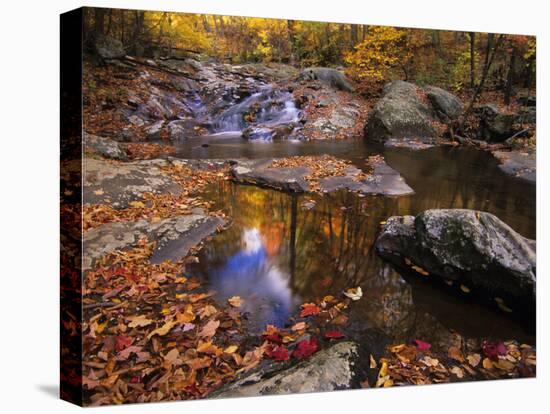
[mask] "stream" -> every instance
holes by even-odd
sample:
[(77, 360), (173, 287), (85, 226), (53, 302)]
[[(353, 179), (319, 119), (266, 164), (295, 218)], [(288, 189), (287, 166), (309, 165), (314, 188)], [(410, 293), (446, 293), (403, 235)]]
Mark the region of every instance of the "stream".
[[(213, 208), (223, 209), (233, 221), (229, 228), (212, 238), (199, 253), (199, 263), (188, 270), (204, 280), (222, 303), (232, 296), (240, 296), (244, 301), (247, 328), (252, 332), (261, 333), (267, 324), (282, 326), (296, 313), (302, 303), (321, 300), (327, 294), (337, 295), (348, 287), (362, 286), (363, 298), (351, 306), (349, 323), (343, 328), (347, 336), (360, 340), (368, 332), (377, 331), (394, 341), (408, 341), (416, 338), (433, 343), (446, 344), (455, 332), (464, 338), (514, 339), (531, 344), (535, 343), (534, 330), (521, 320), (441, 290), (421, 279), (403, 276), (376, 255), (373, 248), (382, 221), (393, 215), (417, 214), (429, 208), (466, 208), (486, 211), (494, 214), (524, 236), (535, 239), (535, 186), (503, 173), (490, 153), (466, 147), (439, 147), (418, 151), (367, 143), (363, 139), (302, 141), (294, 139), (275, 140), (260, 135), (260, 139), (243, 139), (241, 132), (244, 128), (262, 129), (266, 125), (295, 122), (299, 115), (297, 109), (288, 103), (288, 96), (273, 96), (273, 91), (265, 89), (226, 109), (216, 118), (211, 135), (189, 139), (176, 145), (177, 157), (190, 159), (273, 158), (290, 156), (328, 154), (351, 161), (360, 168), (366, 167), (365, 158), (380, 153), (389, 165), (398, 171), (415, 191), (414, 195), (398, 197), (362, 196), (348, 192), (339, 192), (326, 195), (289, 193), (228, 182), (210, 186), (203, 195), (214, 203)], [(253, 125), (243, 122), (243, 115), (251, 105), (256, 105), (257, 116)], [(275, 106), (271, 101), (280, 97)]]

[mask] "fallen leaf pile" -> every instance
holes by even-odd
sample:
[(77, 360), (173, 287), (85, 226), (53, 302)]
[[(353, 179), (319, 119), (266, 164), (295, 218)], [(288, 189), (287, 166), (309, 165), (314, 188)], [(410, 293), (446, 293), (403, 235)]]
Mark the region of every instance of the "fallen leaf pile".
[(189, 256), (177, 263), (167, 261), (160, 264), (151, 264), (150, 257), (155, 246), (146, 240), (141, 240), (135, 249), (127, 251), (117, 251), (98, 260), (93, 269), (85, 273), (83, 288), (83, 376), (84, 398), (87, 404), (95, 405), (203, 398), (239, 374), (257, 366), (264, 358), (283, 363), (302, 360), (314, 355), (325, 343), (345, 337), (336, 327), (348, 322), (344, 311), (353, 300), (342, 295), (341, 302), (332, 296), (326, 296), (321, 303), (305, 303), (296, 317), (290, 319), (288, 327), (279, 329), (269, 324), (261, 336), (247, 335), (242, 326), (240, 308), (244, 302), (239, 296), (232, 296), (224, 305), (213, 300), (214, 293), (203, 289), (200, 282), (186, 273), (186, 264), (195, 261), (194, 256)]
[[(142, 199), (130, 202), (128, 207), (123, 209), (117, 209), (109, 204), (99, 204), (85, 205), (82, 209), (82, 226), (85, 231), (106, 223), (113, 222), (136, 221), (142, 219), (154, 222), (163, 219), (192, 213), (192, 209), (199, 208), (208, 211), (211, 204), (195, 194), (201, 191), (207, 185), (217, 180), (228, 179), (228, 169), (212, 171), (197, 171), (185, 166), (170, 166), (163, 168), (163, 171), (182, 187), (182, 192), (178, 194), (170, 193), (142, 193)], [(72, 216), (75, 221), (79, 219), (78, 214), (68, 206), (67, 215), (68, 219)], [(219, 215), (224, 214), (218, 211), (210, 214)]]
[[(295, 156), (282, 158), (273, 160), (268, 168), (282, 168), (305, 167), (310, 168), (310, 173), (305, 178), (309, 185), (311, 191), (320, 192), (319, 180), (329, 177), (347, 176), (349, 168), (354, 166), (351, 161), (339, 159), (330, 155), (323, 155), (321, 156)], [(361, 181), (366, 179), (370, 175), (363, 172), (360, 172), (354, 176), (354, 181)]]
[(125, 149), (128, 156), (131, 160), (140, 160), (157, 158), (162, 155), (168, 155), (176, 153), (176, 148), (172, 145), (165, 145), (153, 143), (126, 143), (120, 145)]
[(516, 341), (497, 342), (483, 341), (481, 345), (467, 350), (452, 346), (447, 349), (433, 350), (431, 344), (417, 339), (411, 344), (401, 344), (389, 346), (387, 355), (379, 360), (379, 364), (371, 360), (371, 368), (380, 367), (375, 387), (382, 387), (412, 384), (414, 385), (490, 379), (528, 377), (535, 376), (536, 366), (536, 352), (530, 345), (520, 344)]

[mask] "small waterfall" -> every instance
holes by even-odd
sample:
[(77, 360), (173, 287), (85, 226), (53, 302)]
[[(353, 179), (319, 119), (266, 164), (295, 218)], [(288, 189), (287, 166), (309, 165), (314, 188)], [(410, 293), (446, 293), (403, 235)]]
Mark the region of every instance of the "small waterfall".
[(291, 132), (299, 121), (300, 117), (300, 111), (296, 106), (293, 99), (293, 95), (289, 92), (267, 87), (251, 95), (239, 103), (230, 107), (214, 117), (212, 124), (214, 132), (244, 132), (248, 130), (253, 130), (254, 134), (248, 134), (247, 138), (267, 140), (272, 139), (275, 134), (275, 130), (279, 131), (279, 136), (282, 130)]

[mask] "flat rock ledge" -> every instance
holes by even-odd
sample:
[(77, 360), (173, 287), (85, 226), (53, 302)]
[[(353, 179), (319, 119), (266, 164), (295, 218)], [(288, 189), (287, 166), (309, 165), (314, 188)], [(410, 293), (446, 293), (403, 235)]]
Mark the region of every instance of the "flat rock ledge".
[(137, 245), (140, 239), (145, 237), (150, 241), (156, 241), (157, 245), (151, 260), (154, 264), (167, 260), (176, 261), (186, 256), (190, 250), (198, 245), (207, 237), (213, 234), (226, 223), (221, 218), (199, 214), (193, 214), (164, 219), (154, 223), (144, 220), (133, 222), (112, 222), (90, 230), (84, 234), (83, 243), (82, 268), (87, 271), (93, 266), (96, 260), (117, 250), (124, 250), (129, 249)]
[(233, 382), (219, 389), (208, 397), (212, 398), (243, 397), (265, 395), (279, 395), (301, 393), (334, 391), (344, 389), (356, 388), (356, 371), (359, 356), (357, 343), (349, 341), (337, 343), (326, 349), (320, 351), (308, 359), (293, 366), (273, 363), (267, 367), (262, 366), (243, 375)]
[(388, 219), (375, 243), (376, 250), (379, 255), (406, 272), (417, 273), (457, 286), (465, 286), (474, 296), (490, 302), (504, 303), (515, 311), (529, 313), (534, 311), (536, 298), (536, 242), (520, 235), (494, 215), (485, 212), (462, 209), (435, 209), (426, 211), (416, 216), (395, 216)]
[[(364, 195), (389, 195), (394, 196), (414, 194), (413, 189), (406, 183), (399, 173), (390, 167), (383, 161), (379, 161), (372, 164), (373, 171), (366, 179), (358, 180), (361, 170), (351, 165), (345, 170), (345, 175), (328, 177), (319, 179), (319, 191), (326, 193), (342, 190), (354, 191)], [(260, 160), (237, 160), (232, 168), (233, 178), (237, 182), (272, 188), (283, 191), (296, 192), (309, 192), (313, 189), (306, 178), (313, 172), (310, 168), (305, 166), (287, 167), (270, 167), (275, 159), (262, 159)]]
[(506, 173), (527, 181), (534, 183), (536, 182), (536, 156), (534, 152), (506, 151), (494, 151), (493, 154), (500, 162), (499, 168)]

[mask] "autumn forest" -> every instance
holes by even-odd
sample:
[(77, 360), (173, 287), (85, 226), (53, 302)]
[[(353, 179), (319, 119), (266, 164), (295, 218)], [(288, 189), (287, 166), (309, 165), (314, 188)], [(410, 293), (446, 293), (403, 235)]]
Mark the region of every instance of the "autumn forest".
[(81, 28), (79, 45), (82, 64), (76, 90), (63, 94), (61, 184), (62, 398), (86, 406), (211, 398), (220, 398), (531, 377), (536, 373), (536, 40), (533, 36), (167, 12), (94, 8), (84, 8), (62, 15), (62, 46), (71, 41), (65, 27)]

